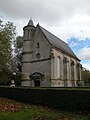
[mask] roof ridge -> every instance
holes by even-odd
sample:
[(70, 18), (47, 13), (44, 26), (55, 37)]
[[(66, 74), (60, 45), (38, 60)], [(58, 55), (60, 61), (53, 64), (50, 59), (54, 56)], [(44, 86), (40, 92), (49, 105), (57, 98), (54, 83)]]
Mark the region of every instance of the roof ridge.
[(55, 35), (49, 31), (47, 30), (43, 27), (39, 25), (41, 28), (42, 28), (55, 37), (59, 39), (58, 40), (62, 41), (63, 43), (67, 44), (67, 43)]
[(46, 37), (48, 41), (52, 46), (57, 48), (61, 50), (61, 51), (66, 53), (67, 54), (68, 54), (73, 57), (79, 60), (75, 54), (66, 42), (62, 40), (47, 30), (38, 24), (39, 25), (37, 25), (42, 32), (45, 37)]
[[(48, 39), (47, 37), (42, 30), (41, 27), (44, 29), (43, 27), (39, 25), (39, 22), (37, 25), (40, 29), (45, 37), (52, 46), (52, 44)], [(45, 30), (46, 30), (46, 29), (45, 28)], [(48, 31), (47, 30), (47, 32), (48, 32)]]

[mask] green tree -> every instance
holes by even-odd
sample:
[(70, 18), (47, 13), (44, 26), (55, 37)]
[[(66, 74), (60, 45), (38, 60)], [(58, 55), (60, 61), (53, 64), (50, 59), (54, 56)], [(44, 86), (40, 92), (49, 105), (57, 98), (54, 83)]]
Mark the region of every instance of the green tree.
[(15, 34), (16, 27), (12, 24), (14, 23), (8, 22), (4, 24), (3, 21), (0, 20), (0, 84), (5, 84), (11, 79), (12, 75), (11, 65), (12, 61), (13, 53), (12, 55), (13, 48), (12, 50), (13, 41), (14, 43), (16, 32)]
[(82, 80), (84, 81), (85, 85), (90, 85), (90, 71), (85, 69), (86, 68), (83, 68), (82, 73)]
[(16, 68), (20, 73), (21, 71), (21, 66), (22, 62), (21, 64), (22, 58), (22, 51), (23, 41), (23, 37), (22, 36), (18, 36), (16, 37), (15, 46), (15, 55), (14, 60), (15, 58), (14, 62), (15, 60), (15, 66), (18, 68)]
[(14, 48), (15, 48), (14, 53), (15, 53), (13, 59), (13, 67), (14, 71), (16, 74), (16, 84), (19, 85), (20, 85), (21, 81), (21, 74), (22, 60), (22, 51), (23, 41), (23, 37), (21, 36), (17, 36), (15, 41)]

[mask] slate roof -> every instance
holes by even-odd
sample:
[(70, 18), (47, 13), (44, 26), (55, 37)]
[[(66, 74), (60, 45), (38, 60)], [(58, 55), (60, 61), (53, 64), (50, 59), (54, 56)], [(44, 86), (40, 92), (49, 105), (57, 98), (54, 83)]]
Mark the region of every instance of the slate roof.
[(53, 47), (60, 49), (61, 51), (66, 53), (75, 58), (79, 60), (72, 50), (71, 49), (68, 44), (63, 41), (51, 33), (45, 29), (43, 27), (39, 26), (41, 30), (50, 43)]

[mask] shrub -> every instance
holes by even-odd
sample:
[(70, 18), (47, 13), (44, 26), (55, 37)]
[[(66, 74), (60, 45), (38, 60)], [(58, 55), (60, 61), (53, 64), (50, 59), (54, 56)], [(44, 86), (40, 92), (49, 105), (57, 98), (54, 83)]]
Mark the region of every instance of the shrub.
[(62, 110), (64, 110), (68, 111), (66, 110), (72, 111), (83, 112), (85, 113), (90, 111), (90, 89), (87, 89), (87, 91), (84, 87), (84, 89), (80, 89), (76, 88), (75, 89), (65, 88), (39, 88), (41, 89), (35, 88), (36, 89), (32, 88), (27, 88), (23, 87), (19, 88), (18, 86), (18, 88), (14, 87), (16, 88), (4, 87), (0, 87), (0, 96), (5, 97), (12, 99), (13, 99), (27, 103), (32, 104), (47, 106), (54, 108), (60, 109)]

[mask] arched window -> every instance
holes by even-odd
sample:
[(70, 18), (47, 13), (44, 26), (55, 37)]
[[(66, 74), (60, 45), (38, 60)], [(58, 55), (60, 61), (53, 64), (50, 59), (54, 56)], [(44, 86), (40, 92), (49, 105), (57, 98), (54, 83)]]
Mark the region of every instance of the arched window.
[(57, 59), (57, 78), (60, 78), (60, 56), (58, 56)]
[(71, 80), (74, 80), (74, 67), (75, 63), (72, 59), (71, 61)]
[(64, 80), (67, 80), (67, 72), (69, 60), (65, 57), (64, 57), (63, 61), (64, 65), (63, 66), (64, 76)]
[(80, 63), (77, 63), (77, 79), (80, 80)]

